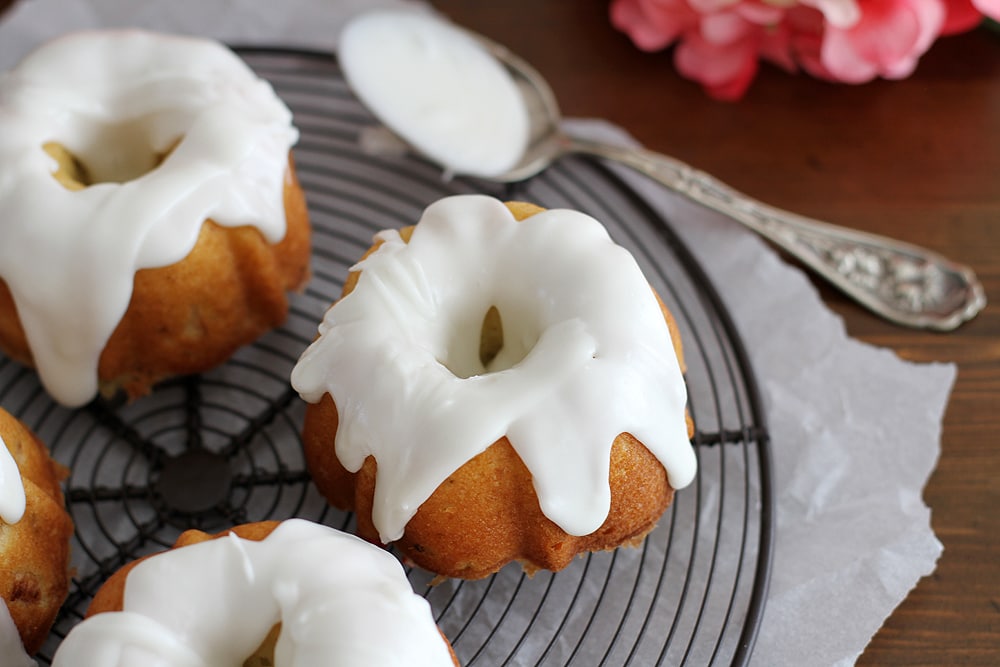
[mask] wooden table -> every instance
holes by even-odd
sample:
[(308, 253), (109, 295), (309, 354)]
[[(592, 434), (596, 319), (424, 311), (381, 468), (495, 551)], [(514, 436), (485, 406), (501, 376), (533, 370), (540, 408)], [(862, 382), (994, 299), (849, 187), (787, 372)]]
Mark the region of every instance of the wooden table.
[(925, 492), (934, 530), (946, 548), (935, 573), (922, 581), (885, 624), (859, 661), (859, 665), (1000, 665), (1000, 265), (1000, 35), (983, 30), (939, 40), (909, 79), (856, 86), (830, 84), (765, 66), (742, 102), (718, 103), (675, 72), (671, 53), (643, 54), (609, 25), (607, 0), (512, 0), (496, 3), (437, 0), (431, 3), (461, 24), (494, 38), (534, 64), (551, 82), (565, 115), (605, 118), (625, 128), (647, 147), (673, 155), (768, 203), (814, 217), (923, 245), (974, 268), (992, 301), (984, 312), (953, 334), (941, 334), (910, 330), (884, 323), (823, 285), (822, 292), (830, 307), (843, 316), (851, 336), (894, 349), (907, 360), (958, 362), (959, 374), (943, 426), (941, 458)]
[(920, 584), (881, 629), (859, 662), (863, 665), (1000, 665), (1000, 398), (1000, 35), (982, 31), (940, 40), (922, 60), (916, 74), (901, 82), (879, 81), (860, 86), (834, 85), (764, 66), (746, 97), (738, 103), (715, 102), (675, 72), (670, 53), (642, 54), (607, 22), (607, 0), (509, 0), (498, 3), (438, 0), (432, 4), (457, 21), (502, 42), (534, 64), (550, 80), (566, 115), (605, 118), (627, 129), (646, 146), (677, 157), (766, 202), (807, 215), (923, 245), (975, 268), (992, 302), (980, 316), (953, 334), (939, 334), (903, 329), (879, 320), (824, 286), (820, 288), (830, 307), (842, 315), (852, 336), (892, 349), (908, 360), (958, 362), (959, 374), (944, 422), (941, 460), (926, 490), (934, 528), (946, 549), (935, 573)]

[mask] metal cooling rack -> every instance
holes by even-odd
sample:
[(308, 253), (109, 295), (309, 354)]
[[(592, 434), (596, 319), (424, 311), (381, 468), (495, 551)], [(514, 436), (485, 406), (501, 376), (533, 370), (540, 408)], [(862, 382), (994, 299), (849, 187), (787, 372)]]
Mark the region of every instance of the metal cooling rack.
[(582, 210), (605, 222), (616, 241), (629, 248), (680, 323), (687, 360), (690, 407), (698, 429), (694, 440), (701, 470), (694, 484), (678, 493), (667, 514), (641, 547), (584, 556), (559, 573), (540, 573), (529, 579), (514, 565), (483, 581), (449, 581), (430, 587), (431, 575), (415, 568), (408, 573), (415, 590), (425, 594), (463, 665), (743, 665), (749, 660), (764, 604), (773, 538), (768, 437), (756, 385), (739, 337), (705, 274), (667, 224), (613, 174), (591, 160), (567, 158), (528, 182), (504, 187), (465, 179), (443, 180), (438, 169), (411, 156), (375, 157), (358, 149), (358, 132), (373, 121), (347, 89), (332, 56), (284, 50), (242, 49), (246, 61), (272, 83), (293, 110), (303, 137), (294, 151), (300, 178), (307, 192), (314, 231), (313, 279), (304, 293), (294, 298), (288, 324), (238, 352), (226, 365), (203, 375), (169, 382), (135, 403), (97, 401), (80, 410), (65, 410), (49, 400), (32, 372), (0, 356), (0, 405), (19, 416), (47, 442), (55, 458), (70, 467), (66, 499), (75, 523), (72, 590), (39, 661), (47, 665), (59, 642), (82, 617), (93, 593), (105, 578), (128, 560), (168, 547), (185, 528), (219, 531), (237, 523), (298, 516), (351, 531), (353, 517), (329, 508), (311, 485), (302, 457), (299, 430), (304, 406), (288, 385), (288, 374), (353, 265), (379, 229), (413, 224), (426, 204), (448, 194), (477, 192)]

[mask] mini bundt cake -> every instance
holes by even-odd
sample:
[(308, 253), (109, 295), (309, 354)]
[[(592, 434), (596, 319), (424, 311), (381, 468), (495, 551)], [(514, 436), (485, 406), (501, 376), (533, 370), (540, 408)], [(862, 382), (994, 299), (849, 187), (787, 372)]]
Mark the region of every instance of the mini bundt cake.
[(516, 560), (528, 571), (564, 568), (577, 554), (638, 543), (655, 525), (677, 490), (692, 481), (696, 468), (687, 409), (680, 340), (673, 318), (646, 281), (632, 255), (612, 241), (601, 223), (584, 214), (471, 195), (444, 198), (428, 207), (415, 227), (383, 232), (346, 281), (341, 299), (326, 312), (318, 339), (304, 352), (292, 373), (292, 384), (308, 403), (303, 432), (306, 461), (317, 487), (334, 506), (357, 512), (358, 534), (371, 541), (394, 544), (411, 561), (439, 575), (479, 579)]
[(65, 508), (60, 484), (65, 471), (50, 458), (47, 448), (23, 423), (0, 408), (0, 645), (14, 654), (0, 652), (14, 664), (18, 666), (16, 650), (8, 646), (12, 635), (18, 635), (25, 651), (32, 655), (41, 648), (68, 593), (70, 548), (73, 524)]
[[(400, 564), (392, 555), (351, 535), (301, 519), (244, 524), (213, 536), (193, 529), (181, 535), (172, 549), (131, 562), (114, 574), (97, 590), (84, 621), (73, 629), (56, 652), (54, 666), (89, 667), (150, 664), (155, 657), (171, 664), (242, 665), (246, 667), (267, 667), (288, 665), (449, 666), (458, 664), (449, 644), (435, 624), (428, 602), (413, 592)], [(100, 656), (127, 654), (131, 662), (102, 662)]]
[(213, 41), (127, 30), (73, 33), (43, 45), (0, 79), (0, 348), (10, 357), (36, 368), (48, 392), (60, 402), (73, 407), (122, 388), (132, 398), (148, 392), (154, 383), (171, 376), (202, 372), (225, 361), (236, 349), (283, 322), (288, 312), (287, 291), (301, 287), (309, 276), (310, 230), (304, 197), (289, 153), (298, 136), (287, 106), (235, 53)]

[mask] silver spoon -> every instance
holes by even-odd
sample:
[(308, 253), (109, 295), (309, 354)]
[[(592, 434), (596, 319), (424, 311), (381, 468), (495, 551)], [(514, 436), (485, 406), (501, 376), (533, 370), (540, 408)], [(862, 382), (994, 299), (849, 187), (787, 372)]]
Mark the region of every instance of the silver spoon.
[(521, 92), (530, 116), (531, 140), (519, 164), (489, 179), (500, 182), (517, 182), (532, 177), (563, 155), (574, 153), (588, 154), (626, 165), (668, 188), (743, 224), (781, 248), (873, 312), (900, 325), (944, 331), (952, 330), (976, 315), (986, 304), (984, 290), (972, 270), (923, 248), (873, 234), (847, 229), (775, 208), (744, 195), (716, 179), (676, 159), (644, 149), (614, 145), (568, 134), (561, 125), (561, 116), (554, 94), (542, 76), (532, 66), (503, 46), (471, 31), (464, 31), (480, 43), (508, 70)]

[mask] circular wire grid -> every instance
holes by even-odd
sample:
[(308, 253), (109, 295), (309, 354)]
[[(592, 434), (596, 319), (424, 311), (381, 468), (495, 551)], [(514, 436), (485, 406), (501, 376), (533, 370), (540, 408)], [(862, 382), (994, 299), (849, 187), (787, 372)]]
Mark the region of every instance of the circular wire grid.
[(431, 573), (407, 569), (413, 588), (426, 597), (463, 665), (741, 665), (748, 661), (763, 609), (773, 536), (768, 439), (754, 378), (734, 327), (704, 273), (667, 224), (618, 178), (595, 161), (568, 157), (531, 180), (511, 186), (443, 177), (439, 169), (411, 155), (374, 155), (359, 148), (359, 133), (375, 121), (350, 93), (331, 55), (276, 49), (240, 49), (249, 64), (270, 81), (292, 109), (302, 134), (294, 156), (307, 196), (314, 230), (313, 277), (305, 292), (294, 296), (289, 320), (212, 372), (165, 383), (149, 396), (132, 403), (98, 400), (79, 410), (64, 409), (49, 400), (32, 371), (0, 356), (0, 404), (35, 430), (70, 472), (66, 485), (67, 503), (75, 524), (72, 590), (39, 661), (48, 664), (60, 641), (82, 617), (96, 588), (123, 563), (168, 547), (187, 527), (216, 532), (242, 522), (301, 517), (351, 531), (354, 517), (328, 507), (311, 484), (301, 452), (300, 427), (304, 406), (287, 381), (296, 359), (313, 338), (323, 313), (340, 293), (343, 280), (378, 230), (412, 224), (430, 202), (448, 194), (480, 193), (581, 210), (604, 222), (615, 240), (632, 251), (650, 281), (678, 319), (686, 354), (690, 407), (697, 429), (694, 442), (700, 468), (696, 481), (681, 491), (655, 531), (638, 547), (581, 556), (562, 572), (527, 576), (514, 564), (481, 581), (446, 580), (433, 586)]

